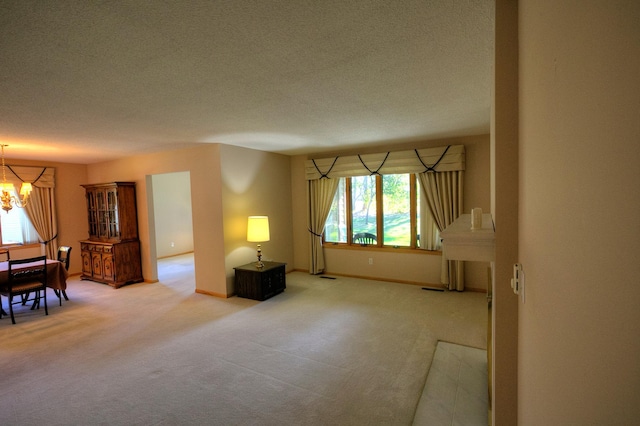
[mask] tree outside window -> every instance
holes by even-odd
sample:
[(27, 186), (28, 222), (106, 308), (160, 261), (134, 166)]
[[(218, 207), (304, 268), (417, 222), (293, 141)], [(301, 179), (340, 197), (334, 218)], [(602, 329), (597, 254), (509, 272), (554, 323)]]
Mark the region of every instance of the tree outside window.
[(324, 240), (331, 243), (354, 244), (353, 235), (367, 233), (376, 237), (376, 246), (403, 247), (419, 247), (418, 223), (421, 218), (419, 190), (414, 174), (399, 174), (364, 176), (341, 178), (325, 227)]

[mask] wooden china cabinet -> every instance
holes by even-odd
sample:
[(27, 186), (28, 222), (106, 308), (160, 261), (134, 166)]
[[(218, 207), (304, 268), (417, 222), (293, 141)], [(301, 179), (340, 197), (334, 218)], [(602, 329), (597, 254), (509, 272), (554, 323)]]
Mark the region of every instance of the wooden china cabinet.
[(89, 239), (81, 242), (82, 272), (81, 278), (108, 284), (116, 288), (129, 283), (139, 282), (143, 280), (141, 267), (140, 244), (138, 236), (137, 214), (135, 188), (135, 182), (113, 182), (100, 184), (82, 185), (86, 191), (89, 231)]

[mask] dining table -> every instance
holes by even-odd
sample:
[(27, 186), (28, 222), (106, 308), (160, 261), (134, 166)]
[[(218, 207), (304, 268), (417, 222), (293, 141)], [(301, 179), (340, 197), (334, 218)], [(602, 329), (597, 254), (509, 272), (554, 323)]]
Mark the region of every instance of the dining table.
[[(66, 280), (68, 276), (68, 273), (63, 263), (57, 260), (50, 259), (46, 259), (47, 271), (47, 287), (52, 288), (58, 294), (62, 291), (66, 290), (67, 285)], [(8, 270), (9, 266), (9, 261), (2, 261), (0, 264), (0, 285), (8, 282), (9, 276)], [(20, 264), (17, 270), (22, 269), (28, 269), (28, 268), (41, 265), (43, 261), (38, 261)], [(6, 315), (6, 313), (0, 304), (0, 309), (2, 315)]]
[[(47, 287), (54, 289), (56, 291), (66, 290), (68, 273), (64, 266), (64, 264), (57, 260), (50, 259), (46, 259), (47, 271)], [(8, 269), (9, 261), (2, 261), (0, 264), (0, 284), (7, 283), (9, 278)], [(27, 269), (31, 267), (37, 266), (42, 264), (42, 261), (20, 264), (18, 269)]]

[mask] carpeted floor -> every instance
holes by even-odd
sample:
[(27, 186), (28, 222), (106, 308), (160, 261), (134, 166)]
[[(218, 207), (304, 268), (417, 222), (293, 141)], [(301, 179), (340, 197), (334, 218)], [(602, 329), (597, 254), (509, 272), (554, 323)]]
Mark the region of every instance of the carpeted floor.
[(53, 425), (88, 424), (128, 425), (316, 425), (411, 424), (418, 404), (438, 340), (486, 349), (486, 299), (485, 294), (423, 291), (417, 286), (339, 277), (329, 280), (299, 272), (287, 274), (287, 291), (263, 303), (235, 297), (226, 300), (194, 293), (191, 255), (161, 260), (158, 283), (128, 285), (117, 290), (98, 283), (71, 278), (67, 292), (71, 300), (60, 306), (50, 290), (48, 317), (41, 311), (19, 311), (14, 326), (7, 317), (0, 322), (0, 424), (23, 425), (44, 424)]

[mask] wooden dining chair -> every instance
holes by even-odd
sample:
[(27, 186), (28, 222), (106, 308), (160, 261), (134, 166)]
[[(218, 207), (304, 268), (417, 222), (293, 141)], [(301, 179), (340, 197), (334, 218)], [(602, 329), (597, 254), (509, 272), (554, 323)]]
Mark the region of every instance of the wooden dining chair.
[(376, 235), (369, 233), (358, 233), (353, 236), (353, 243), (356, 244), (367, 245), (376, 244), (377, 239)]
[[(68, 271), (70, 263), (70, 254), (73, 247), (67, 246), (58, 246), (57, 260), (61, 262), (67, 271)], [(68, 301), (69, 299), (66, 293), (66, 290), (54, 290), (55, 294), (59, 299), (60, 307), (62, 303), (62, 297)]]
[(10, 259), (10, 254), (9, 249), (5, 248), (1, 248), (0, 251), (0, 261), (9, 261)]
[[(8, 269), (8, 280), (4, 283), (0, 284), (0, 293), (8, 298), (11, 319), (13, 324), (16, 324), (13, 307), (14, 304), (24, 305), (28, 301), (33, 301), (31, 308), (32, 310), (40, 307), (40, 302), (44, 300), (45, 315), (48, 315), (48, 311), (46, 293), (47, 275), (46, 256), (40, 256), (38, 257), (15, 260), (9, 260)], [(22, 267), (27, 263), (38, 263), (34, 266)], [(18, 300), (14, 301), (14, 296), (21, 296)], [(2, 316), (2, 311), (0, 308), (0, 319)]]

